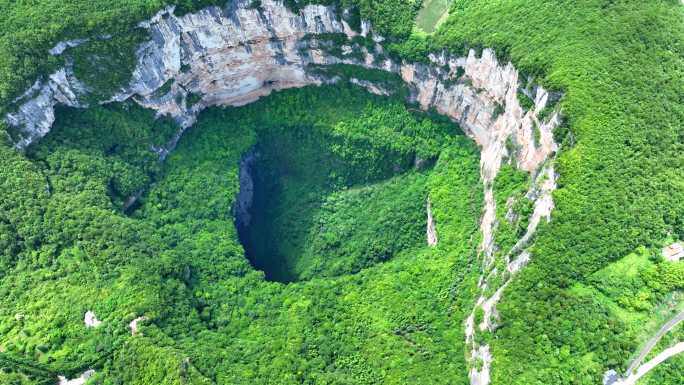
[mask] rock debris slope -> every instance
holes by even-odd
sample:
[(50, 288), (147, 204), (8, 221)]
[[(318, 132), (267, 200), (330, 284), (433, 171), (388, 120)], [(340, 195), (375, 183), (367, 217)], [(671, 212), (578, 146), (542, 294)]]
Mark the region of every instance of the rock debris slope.
[[(361, 31), (355, 31), (330, 7), (310, 4), (295, 14), (278, 1), (263, 0), (258, 8), (251, 7), (251, 1), (237, 1), (226, 7), (211, 7), (178, 18), (171, 6), (140, 25), (149, 31), (150, 40), (140, 46), (136, 53), (138, 62), (129, 84), (124, 87), (108, 102), (132, 99), (144, 106), (176, 119), (182, 127), (177, 136), (164, 148), (158, 150), (163, 159), (173, 148), (185, 129), (191, 126), (202, 109), (212, 106), (238, 106), (247, 104), (276, 90), (339, 81), (337, 77), (326, 77), (310, 70), (310, 65), (351, 64), (398, 74), (411, 90), (410, 100), (425, 110), (433, 109), (459, 123), (464, 130), (481, 147), (481, 172), (485, 201), (481, 223), (482, 241), (479, 249), (482, 269), (479, 286), (482, 293), (465, 325), (466, 340), (470, 347), (471, 384), (489, 384), (489, 372), (493, 360), (488, 346), (476, 343), (476, 334), (493, 331), (496, 326), (496, 306), (507, 284), (533, 257), (526, 247), (541, 220), (550, 220), (556, 179), (552, 158), (557, 150), (552, 131), (561, 121), (557, 110), (540, 119), (541, 112), (549, 106), (552, 96), (542, 88), (528, 84), (511, 64), (500, 64), (493, 51), (486, 48), (479, 57), (472, 49), (465, 58), (440, 53), (429, 55), (430, 64), (395, 62), (384, 56), (381, 36), (374, 34), (369, 23), (363, 21)], [(507, 265), (505, 272), (494, 269), (496, 215), (493, 182), (504, 161), (512, 162), (532, 176), (534, 181), (526, 196), (535, 204), (526, 233), (505, 256)], [(88, 91), (65, 66), (43, 82), (38, 82), (17, 101), (20, 107), (5, 119), (25, 135), (16, 146), (24, 147), (47, 133), (54, 120), (54, 106), (58, 104), (76, 107), (85, 107), (78, 99)], [(393, 92), (369, 80), (351, 78), (351, 82), (379, 95)], [(349, 42), (336, 51), (323, 42), (325, 36), (333, 33), (346, 36)], [(534, 102), (526, 111), (519, 103), (518, 93), (523, 93)], [(352, 37), (372, 38), (371, 49), (353, 42)], [(476, 326), (474, 315), (479, 307), (485, 318)], [(500, 286), (492, 288), (490, 282), (502, 282)]]

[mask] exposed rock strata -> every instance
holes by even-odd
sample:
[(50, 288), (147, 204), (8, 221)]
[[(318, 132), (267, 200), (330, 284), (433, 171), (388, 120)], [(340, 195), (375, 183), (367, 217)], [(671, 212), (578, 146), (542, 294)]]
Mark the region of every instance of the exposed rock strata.
[[(259, 9), (250, 8), (251, 1), (242, 0), (224, 8), (212, 7), (180, 17), (175, 16), (171, 7), (140, 25), (149, 31), (151, 38), (137, 50), (138, 63), (129, 83), (109, 101), (122, 101), (130, 98), (160, 114), (174, 117), (182, 128), (166, 148), (156, 149), (162, 158), (173, 148), (185, 129), (193, 124), (199, 111), (210, 106), (238, 106), (247, 104), (276, 90), (337, 81), (335, 77), (327, 78), (308, 70), (309, 65), (351, 64), (398, 74), (411, 90), (411, 100), (425, 110), (433, 109), (459, 123), (464, 130), (481, 147), (481, 172), (484, 189), (484, 210), (481, 222), (482, 241), (479, 247), (482, 267), (480, 282), (481, 295), (476, 304), (486, 314), (478, 326), (474, 321), (475, 308), (466, 322), (466, 339), (471, 348), (470, 359), (481, 363), (472, 367), (470, 374), (472, 384), (488, 384), (492, 357), (488, 346), (475, 343), (475, 334), (492, 330), (496, 322), (496, 305), (508, 283), (531, 259), (527, 245), (541, 220), (549, 220), (553, 206), (552, 193), (556, 186), (556, 177), (551, 159), (557, 148), (551, 131), (561, 122), (557, 110), (546, 120), (539, 120), (540, 112), (547, 107), (551, 95), (540, 87), (520, 87), (523, 82), (513, 64), (500, 64), (492, 50), (485, 49), (479, 57), (473, 49), (463, 58), (442, 53), (429, 55), (430, 64), (398, 63), (385, 58), (381, 44), (383, 38), (373, 34), (370, 24), (364, 20), (361, 32), (355, 32), (328, 7), (310, 4), (295, 15), (281, 3), (273, 0), (262, 0)], [(534, 175), (536, 180), (527, 197), (535, 202), (526, 233), (506, 255), (507, 269), (500, 272), (493, 269), (496, 221), (493, 182), (504, 159), (517, 163), (518, 168)], [(88, 91), (65, 69), (61, 69), (46, 82), (39, 82), (17, 102), (21, 105), (17, 112), (7, 116), (7, 121), (26, 133), (17, 147), (23, 147), (46, 134), (54, 120), (53, 107), (57, 104), (80, 106), (78, 96)], [(344, 34), (349, 38), (370, 35), (375, 45), (371, 51), (350, 41), (338, 51), (332, 51), (313, 36), (330, 33)], [(388, 94), (391, 90), (363, 79), (348, 79), (376, 94)], [(523, 109), (518, 100), (518, 92), (523, 92), (535, 102), (530, 110)], [(501, 287), (489, 287), (494, 277), (506, 273), (504, 283)]]
[[(141, 26), (149, 30), (152, 39), (138, 50), (139, 63), (134, 72), (130, 86), (115, 96), (114, 100), (124, 100), (132, 96), (142, 105), (175, 117), (184, 128), (194, 123), (197, 112), (208, 106), (241, 106), (252, 102), (276, 90), (322, 83), (320, 79), (306, 73), (307, 64), (328, 64), (339, 60), (327, 57), (322, 50), (311, 48), (316, 42), (307, 36), (318, 34), (345, 33), (352, 37), (352, 31), (338, 20), (332, 8), (317, 5), (307, 6), (297, 16), (281, 4), (273, 1), (263, 1), (258, 9), (249, 7), (250, 2), (238, 2), (229, 9), (214, 7), (180, 17), (173, 16), (173, 8), (166, 9)], [(169, 91), (162, 95), (157, 95), (159, 88), (172, 81)], [(189, 95), (202, 96), (200, 100), (191, 106), (188, 100)]]
[(69, 48), (73, 48), (78, 46), (88, 41), (88, 39), (76, 39), (70, 40), (60, 42), (48, 51), (50, 55), (56, 56), (60, 55)]

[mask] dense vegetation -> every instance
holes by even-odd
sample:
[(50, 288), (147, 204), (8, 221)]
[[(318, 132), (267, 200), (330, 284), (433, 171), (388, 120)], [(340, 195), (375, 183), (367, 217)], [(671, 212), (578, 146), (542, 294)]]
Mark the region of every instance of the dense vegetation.
[[(367, 185), (415, 167), (416, 162), (424, 164), (435, 160), (441, 147), (448, 142), (449, 125), (438, 125), (426, 119), (417, 122), (401, 104), (388, 104), (378, 108), (367, 107), (357, 116), (334, 126), (332, 130), (321, 126), (322, 117), (310, 116), (306, 120), (317, 119), (314, 126), (299, 126), (283, 125), (283, 117), (290, 114), (274, 106), (276, 113), (253, 123), (258, 136), (256, 148), (257, 162), (252, 166), (256, 184), (253, 221), (243, 236), (249, 257), (267, 272), (273, 270), (273, 278), (286, 281), (299, 278), (355, 272), (375, 262), (385, 260), (402, 251), (407, 252), (418, 244), (424, 245), (426, 214), (425, 178), (417, 175), (405, 175), (387, 183)], [(254, 112), (247, 107), (245, 117), (252, 116)]]
[[(477, 227), (481, 201), (475, 146), (460, 137), (445, 133), (443, 124), (408, 113), (401, 103), (373, 98), (345, 88), (285, 92), (246, 108), (206, 112), (162, 167), (153, 159), (149, 146), (165, 144), (174, 127), (129, 104), (99, 107), (86, 111), (61, 110), (55, 130), (25, 156), (0, 143), (0, 347), (0, 383), (48, 383), (56, 373), (77, 374), (91, 365), (99, 368), (94, 384), (205, 383), (467, 383), (461, 320), (475, 298)], [(597, 384), (607, 368), (622, 369), (660, 322), (681, 306), (682, 269), (658, 258), (659, 247), (684, 236), (684, 157), (681, 124), (684, 119), (684, 9), (678, 0), (487, 1), (454, 0), (448, 18), (430, 38), (412, 30), (414, 19), (423, 2), (407, 0), (332, 0), (320, 2), (358, 6), (352, 17), (371, 18), (376, 29), (388, 37), (388, 52), (412, 60), (425, 60), (425, 52), (444, 48), (458, 54), (487, 46), (550, 89), (563, 91), (562, 109), (566, 124), (555, 134), (564, 145), (556, 161), (560, 177), (552, 223), (541, 227), (532, 250), (532, 263), (508, 287), (498, 308), (502, 324), (489, 339), (494, 357), (492, 384)], [(104, 96), (130, 72), (132, 53), (140, 37), (127, 32), (169, 2), (179, 4), (179, 13), (198, 8), (214, 1), (102, 1), (37, 2), (0, 1), (0, 29), (0, 114), (37, 78), (65, 62), (45, 54), (59, 40), (111, 33), (116, 37), (69, 51), (77, 71)], [(260, 142), (269, 156), (267, 135), (287, 142), (289, 134), (311, 141), (290, 165), (318, 159), (317, 147), (349, 174), (331, 174), (333, 164), (303, 178), (279, 178), (285, 190), (269, 209), (282, 215), (282, 222), (268, 231), (279, 242), (288, 226), (300, 239), (296, 245), (276, 244), (301, 281), (287, 285), (268, 281), (246, 261), (233, 224), (232, 211), (240, 157)], [(525, 225), (522, 219), (506, 222), (504, 207), (512, 195), (520, 213), (530, 209), (523, 195), (527, 176), (505, 167), (496, 181), (500, 244), (509, 244)], [(414, 199), (431, 195), (441, 244), (433, 250), (420, 245), (415, 220), (425, 220)], [(684, 357), (665, 362), (644, 380), (653, 384), (680, 384)], [(406, 239), (378, 237), (379, 255), (367, 236), (406, 224)], [(130, 337), (126, 323), (143, 313), (148, 317), (140, 337)], [(98, 329), (83, 328), (83, 313), (92, 308), (105, 323)], [(289, 208), (312, 207), (307, 223), (294, 223)], [(125, 214), (126, 199), (139, 191), (145, 191), (138, 207)], [(425, 169), (411, 169), (414, 155), (436, 161)], [(396, 197), (398, 212), (386, 212), (386, 196)], [(661, 342), (661, 349), (683, 335), (680, 328)], [(317, 191), (312, 200), (293, 192), (310, 187)], [(357, 208), (363, 204), (385, 214), (377, 217)], [(362, 122), (375, 118), (373, 127), (386, 125), (381, 135)], [(294, 9), (306, 2), (286, 1)], [(88, 58), (109, 57), (98, 64)], [(342, 234), (356, 242), (336, 240)], [(370, 163), (387, 169), (363, 168)]]
[[(487, 2), (489, 1), (455, 1), (449, 18), (437, 33), (434, 43), (458, 52), (468, 47), (495, 47), (500, 57), (509, 57), (523, 72), (534, 75), (550, 88), (565, 90), (562, 106), (571, 134), (564, 139), (565, 146), (557, 161), (560, 188), (554, 195), (556, 204), (552, 224), (541, 229), (532, 252), (534, 262), (512, 283), (499, 307), (503, 324), (493, 337), (493, 384), (597, 384), (607, 367), (624, 368), (638, 345), (623, 332), (629, 326), (621, 319), (613, 316), (599, 297), (578, 294), (571, 288), (589, 281), (592, 274), (637, 249), (640, 245), (655, 249), (667, 242), (668, 234), (675, 239), (684, 238), (684, 188), (682, 184), (682, 134), (684, 75), (684, 29), (682, 4), (676, 1), (617, 1), (587, 0), (575, 2), (525, 1)], [(682, 365), (679, 357), (656, 370), (671, 375), (659, 377), (662, 384), (678, 384), (681, 379), (669, 365)]]
[[(5, 240), (5, 275), (0, 282), (2, 301), (0, 322), (4, 360), (27, 360), (39, 378), (65, 373), (74, 376), (87, 367), (96, 366), (95, 384), (220, 383), (434, 383), (446, 376), (464, 383), (465, 362), (460, 324), (473, 296), (476, 272), (472, 259), (476, 244), (481, 197), (476, 148), (451, 125), (409, 112), (399, 101), (370, 96), (358, 88), (326, 87), (283, 92), (247, 107), (206, 111), (160, 169), (148, 147), (165, 143), (172, 134), (166, 122), (153, 120), (152, 114), (130, 104), (93, 108), (86, 112), (63, 109), (51, 134), (28, 151), (28, 159), (3, 145), (4, 178), (3, 193), (21, 206), (3, 212), (3, 220), (18, 238)], [(262, 272), (253, 269), (245, 258), (233, 222), (233, 201), (238, 188), (238, 167), (241, 157), (257, 144), (265, 155), (274, 152), (265, 147), (297, 139), (302, 152), (280, 151), (282, 163), (295, 170), (313, 162), (331, 165), (316, 169), (315, 175), (292, 176), (275, 197), (274, 212), (290, 220), (272, 230), (278, 233), (265, 240), (285, 246), (291, 235), (303, 234), (313, 240), (297, 264), (305, 281), (286, 285), (266, 281)], [(427, 248), (425, 241), (425, 199), (429, 193), (441, 238), (439, 247)], [(316, 223), (348, 230), (329, 231), (296, 219), (281, 202), (308, 206)], [(123, 196), (145, 189), (138, 208), (126, 214), (122, 206)], [(19, 383), (33, 372), (12, 364), (3, 377)], [(104, 324), (96, 329), (83, 326), (84, 311), (92, 309)], [(139, 336), (131, 337), (127, 323), (141, 315), (148, 317)], [(300, 189), (310, 189), (316, 202), (301, 202)], [(382, 254), (368, 253), (380, 246)], [(31, 240), (18, 237), (31, 233)]]

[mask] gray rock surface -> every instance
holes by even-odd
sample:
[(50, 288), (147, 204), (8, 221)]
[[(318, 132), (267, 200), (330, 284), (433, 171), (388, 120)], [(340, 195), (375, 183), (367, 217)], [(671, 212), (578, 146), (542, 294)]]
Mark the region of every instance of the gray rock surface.
[(250, 210), (252, 206), (254, 197), (254, 188), (253, 169), (258, 155), (252, 150), (241, 160), (239, 172), (240, 189), (235, 200), (235, 215), (238, 228), (244, 228), (249, 226), (251, 222), (251, 214)]
[(14, 101), (21, 104), (17, 111), (7, 114), (5, 121), (12, 126), (20, 128), (21, 136), (16, 144), (17, 148), (24, 148), (34, 141), (42, 137), (48, 133), (55, 119), (54, 108), (57, 104), (73, 107), (85, 107), (78, 100), (79, 96), (86, 92), (85, 86), (74, 77), (70, 68), (62, 68), (49, 76), (47, 80), (39, 80), (21, 96)]

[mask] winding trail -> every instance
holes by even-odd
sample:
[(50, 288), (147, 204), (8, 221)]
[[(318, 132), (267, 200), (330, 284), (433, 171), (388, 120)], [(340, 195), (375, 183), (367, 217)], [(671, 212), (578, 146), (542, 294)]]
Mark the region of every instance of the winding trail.
[(673, 328), (681, 322), (684, 321), (684, 310), (678, 314), (674, 317), (665, 323), (658, 331), (647, 343), (643, 348), (639, 355), (633, 360), (626, 371), (625, 375), (630, 376), (634, 372), (644, 359), (651, 351), (663, 336)]
[(609, 371), (604, 378), (604, 385), (633, 385), (642, 377), (650, 371), (666, 360), (680, 353), (684, 352), (684, 342), (680, 342), (664, 350), (651, 360), (640, 366), (641, 363), (657, 344), (663, 336), (684, 320), (684, 310), (683, 310), (665, 323), (661, 327), (655, 335), (644, 345), (639, 354), (630, 364), (625, 373), (625, 378), (619, 377), (615, 371)]
[(664, 350), (654, 358), (643, 365), (637, 369), (636, 373), (630, 375), (626, 378), (615, 382), (615, 385), (634, 385), (638, 380), (660, 364), (666, 360), (680, 353), (684, 352), (684, 342), (679, 342), (671, 347)]

